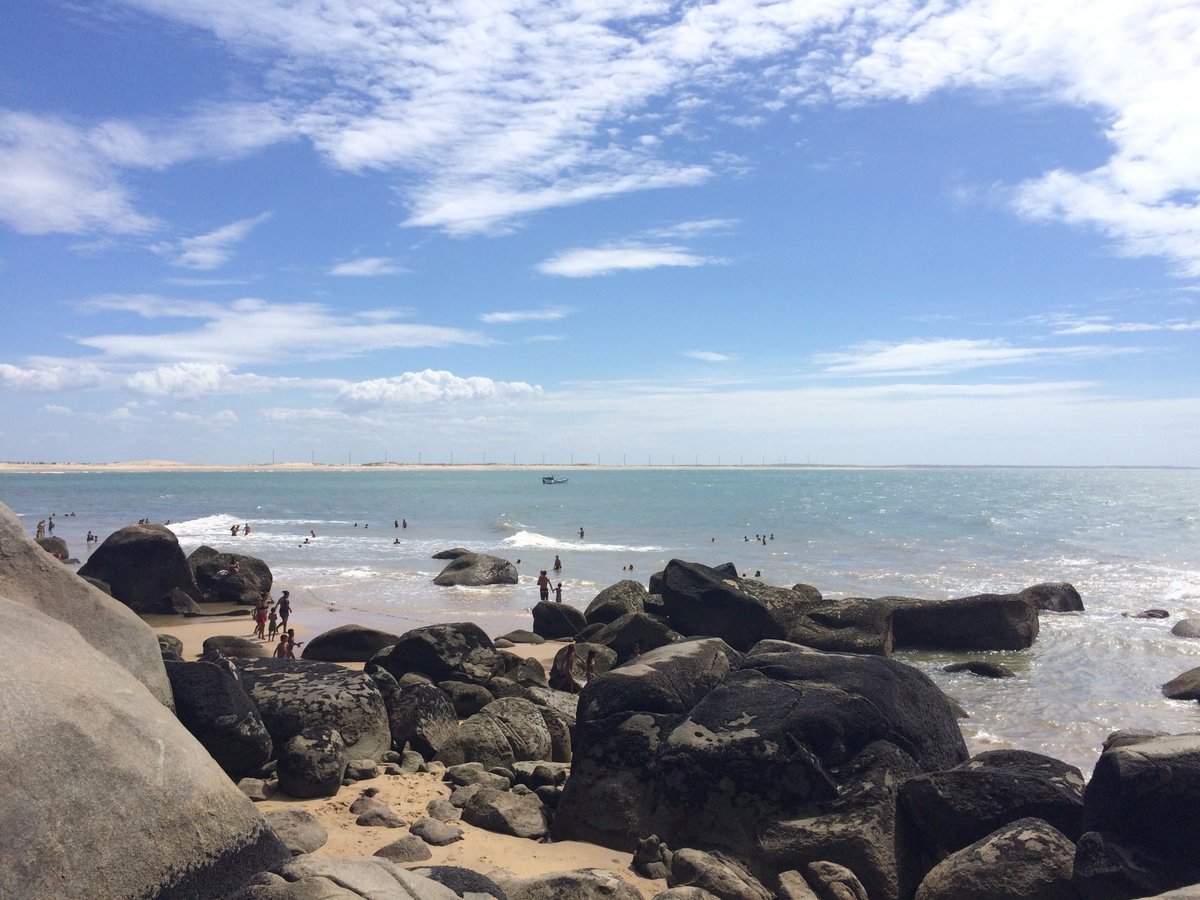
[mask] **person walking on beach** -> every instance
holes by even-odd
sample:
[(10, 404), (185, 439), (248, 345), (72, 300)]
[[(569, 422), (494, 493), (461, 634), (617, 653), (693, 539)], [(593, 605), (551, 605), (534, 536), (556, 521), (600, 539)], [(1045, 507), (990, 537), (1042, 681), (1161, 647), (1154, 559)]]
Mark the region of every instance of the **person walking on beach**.
[(278, 625), (277, 606), (273, 604), (270, 608), (268, 614), (268, 640), (274, 641), (278, 631)]
[(265, 630), (268, 617), (268, 608), (270, 604), (269, 594), (266, 591), (260, 592), (259, 598), (255, 606), (254, 616), (255, 622), (254, 637), (258, 638), (262, 640), (266, 640)]
[(291, 611), (290, 592), (286, 590), (282, 592), (277, 604), (278, 613), (280, 621), (280, 628), (285, 632), (287, 631), (288, 623)]
[(536, 583), (539, 589), (540, 598), (543, 603), (548, 600), (551, 583), (546, 570), (541, 570)]

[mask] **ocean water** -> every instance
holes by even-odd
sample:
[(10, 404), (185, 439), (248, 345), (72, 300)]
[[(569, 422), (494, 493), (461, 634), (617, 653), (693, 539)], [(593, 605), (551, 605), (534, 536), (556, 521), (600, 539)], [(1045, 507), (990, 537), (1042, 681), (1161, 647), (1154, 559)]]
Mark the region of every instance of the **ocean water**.
[[(625, 577), (645, 580), (673, 557), (714, 565), (728, 562), (777, 586), (806, 581), (830, 597), (902, 595), (942, 599), (984, 592), (1011, 592), (1041, 581), (1071, 581), (1084, 597), (1084, 614), (1042, 614), (1040, 637), (1029, 651), (969, 655), (1000, 660), (1020, 677), (998, 681), (941, 669), (964, 654), (904, 652), (896, 658), (920, 668), (969, 711), (962, 729), (973, 752), (1010, 746), (1046, 752), (1090, 772), (1106, 734), (1121, 727), (1200, 732), (1200, 704), (1163, 699), (1159, 685), (1200, 663), (1200, 641), (1173, 637), (1169, 628), (1181, 618), (1200, 615), (1200, 470), (918, 469), (914, 470), (720, 469), (570, 469), (567, 484), (542, 485), (542, 471), (442, 469), (278, 470), (181, 473), (0, 473), (0, 500), (22, 516), (29, 531), (51, 513), (75, 557), (86, 559), (88, 529), (103, 536), (142, 517), (170, 523), (187, 553), (202, 544), (264, 558), (280, 589), (291, 589), (297, 622), (331, 614), (400, 632), (427, 623), (472, 620), (492, 634), (530, 625), (537, 573), (561, 556), (564, 600), (583, 609), (601, 589)], [(519, 562), (520, 585), (482, 588), (437, 588), (431, 581), (444, 565), (431, 554), (456, 545)], [(1121, 615), (1154, 606), (1171, 610), (1167, 620), (1138, 620)], [(230, 526), (250, 522), (251, 535), (231, 537)]]

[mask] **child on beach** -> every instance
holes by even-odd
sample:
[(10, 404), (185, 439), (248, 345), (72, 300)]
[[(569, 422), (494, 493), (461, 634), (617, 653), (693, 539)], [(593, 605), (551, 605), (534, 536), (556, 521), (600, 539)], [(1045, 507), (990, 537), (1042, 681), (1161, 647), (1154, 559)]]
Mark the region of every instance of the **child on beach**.
[(268, 639), (273, 641), (278, 631), (278, 626), (277, 605), (271, 605), (268, 615)]
[(289, 654), (289, 635), (285, 632), (280, 635), (278, 643), (273, 654), (274, 658), (288, 658)]

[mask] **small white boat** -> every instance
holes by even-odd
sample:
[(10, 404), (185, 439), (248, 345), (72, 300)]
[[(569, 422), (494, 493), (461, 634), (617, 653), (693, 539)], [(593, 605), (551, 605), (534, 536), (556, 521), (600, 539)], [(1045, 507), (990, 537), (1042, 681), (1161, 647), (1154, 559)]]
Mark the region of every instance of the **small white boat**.
[(555, 476), (543, 476), (542, 481), (543, 485), (560, 484), (564, 484), (568, 482), (568, 478), (562, 478)]

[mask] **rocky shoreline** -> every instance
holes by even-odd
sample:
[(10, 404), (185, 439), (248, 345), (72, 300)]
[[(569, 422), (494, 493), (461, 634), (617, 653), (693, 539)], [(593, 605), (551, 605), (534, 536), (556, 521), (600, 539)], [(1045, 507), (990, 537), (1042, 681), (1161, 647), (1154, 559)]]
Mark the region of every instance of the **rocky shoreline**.
[[(194, 624), (218, 603), (239, 604), (272, 586), (266, 562), (244, 558), (236, 582), (220, 572), (221, 553), (206, 547), (186, 558), (166, 528), (130, 525), (103, 542), (78, 576), (30, 538), (7, 509), (0, 509), (0, 650), (7, 695), (0, 706), (5, 787), (0, 816), (14, 865), (0, 866), (0, 895), (18, 897), (454, 898), (885, 898), (1037, 898), (1200, 897), (1200, 823), (1200, 736), (1117, 731), (1108, 741), (1088, 783), (1077, 768), (1036, 752), (1011, 750), (968, 755), (957, 721), (962, 711), (922, 673), (891, 658), (893, 649), (1022, 650), (1037, 639), (1039, 615), (1083, 609), (1070, 584), (1038, 584), (1016, 595), (983, 594), (942, 602), (897, 597), (826, 600), (813, 586), (773, 587), (720, 566), (673, 560), (646, 585), (628, 579), (601, 592), (585, 610), (543, 601), (532, 610), (531, 628), (493, 639), (472, 623), (431, 625), (395, 634), (350, 625), (310, 637), (300, 660), (267, 659), (254, 641), (212, 641), (198, 661), (181, 642), (157, 635), (133, 612), (181, 615)], [(446, 584), (507, 577), (506, 561), (458, 549), (447, 552)], [(1171, 696), (1197, 699), (1194, 671), (1170, 682)], [(466, 860), (452, 849), (474, 838), (495, 847)]]

